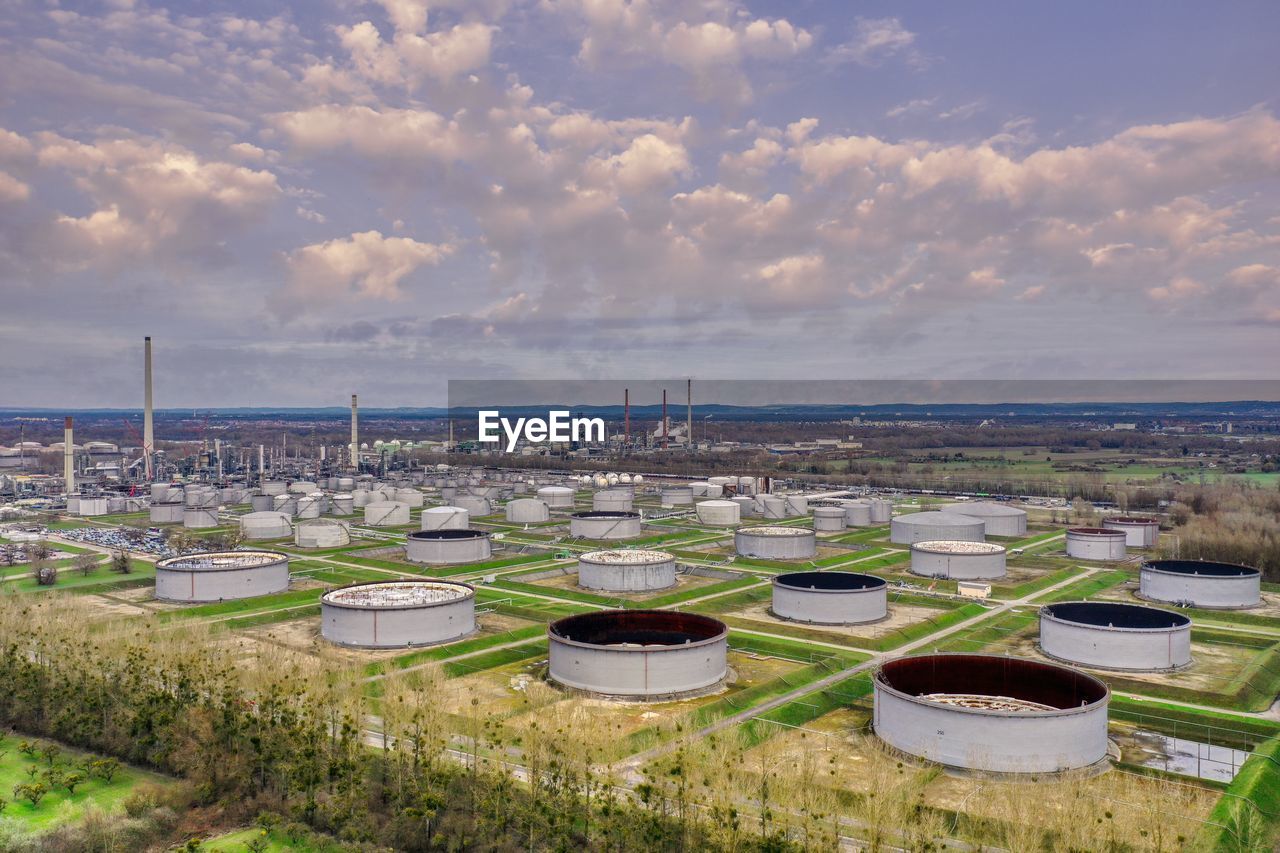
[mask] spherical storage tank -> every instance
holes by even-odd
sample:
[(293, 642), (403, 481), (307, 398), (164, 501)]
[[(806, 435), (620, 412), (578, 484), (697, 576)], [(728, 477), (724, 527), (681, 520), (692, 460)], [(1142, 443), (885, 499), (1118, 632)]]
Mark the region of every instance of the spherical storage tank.
[(948, 540), (915, 542), (911, 546), (911, 573), (926, 577), (956, 579), (994, 579), (1006, 576), (1006, 548), (993, 543)]
[(1107, 529), (1124, 531), (1127, 535), (1127, 546), (1142, 549), (1149, 549), (1154, 547), (1158, 539), (1160, 526), (1158, 518), (1123, 516), (1104, 519), (1102, 526)]
[(975, 501), (945, 507), (943, 511), (981, 519), (985, 524), (984, 531), (986, 535), (1011, 537), (1027, 535), (1027, 511), (1001, 503), (985, 501)]
[(832, 625), (857, 624), (877, 621), (887, 617), (887, 582), (881, 578), (864, 574), (845, 572), (798, 572), (780, 575), (774, 578), (772, 592), (772, 611), (778, 617), (800, 622)]
[(544, 522), (549, 519), (549, 506), (541, 500), (534, 498), (523, 498), (509, 501), (505, 507), (505, 517), (508, 522), (519, 523), (531, 523)]
[(573, 513), (570, 517), (570, 536), (601, 540), (612, 540), (634, 538), (641, 535), (642, 526), (640, 513), (625, 511), (598, 511), (597, 510)]
[(1104, 528), (1079, 527), (1068, 529), (1066, 533), (1066, 553), (1069, 558), (1102, 561), (1115, 561), (1125, 559), (1127, 534), (1123, 531), (1112, 530)]
[(611, 488), (594, 493), (592, 501), (593, 509), (598, 510), (629, 511), (633, 508), (633, 494), (630, 488)]
[(398, 502), (379, 502), (367, 504), (364, 508), (364, 523), (371, 526), (395, 526), (410, 524), (410, 507), (406, 504)]
[(562, 486), (545, 486), (538, 489), (536, 493), (538, 498), (544, 501), (550, 508), (570, 508), (574, 506), (575, 491), (571, 488)]
[(1211, 609), (1236, 609), (1258, 606), (1261, 602), (1261, 573), (1258, 569), (1234, 564), (1196, 560), (1156, 560), (1143, 563), (1140, 572), (1140, 597), (1152, 600)]
[(1084, 672), (1056, 664), (1005, 656), (948, 653), (905, 657), (884, 663), (874, 675), (874, 730), (883, 741), (902, 752), (952, 767), (1004, 773), (1042, 773), (1084, 768), (1103, 760), (1108, 752), (1107, 719), (1110, 691), (1102, 681)]
[(235, 551), (197, 554), (167, 558), (156, 562), (155, 593), (157, 599), (180, 602), (206, 602), (254, 597), (284, 591), (289, 585), (288, 557), (284, 554), (265, 551)]
[(287, 514), (270, 511), (248, 513), (240, 517), (241, 535), (247, 540), (262, 540), (284, 538), (289, 537), (293, 531), (291, 520)]
[(605, 695), (652, 699), (676, 697), (713, 688), (727, 676), (727, 628), (724, 623), (706, 616), (670, 611), (638, 610), (615, 610), (580, 614), (559, 619), (548, 627), (550, 679), (567, 687)]
[(425, 509), (421, 515), (420, 524), (422, 530), (430, 530), (453, 529), (464, 530), (469, 528), (469, 514), (467, 510), (454, 506), (441, 506)]
[(592, 551), (580, 555), (578, 565), (579, 585), (588, 589), (603, 590), (615, 592), (645, 592), (669, 588), (676, 584), (676, 559), (670, 554), (662, 551), (634, 549)]
[(331, 519), (311, 519), (299, 522), (294, 531), (294, 541), (297, 546), (305, 548), (327, 548), (344, 546), (350, 543), (351, 539), (347, 522)]
[(1053, 603), (1042, 607), (1039, 614), (1040, 646), (1045, 655), (1062, 660), (1097, 668), (1131, 671), (1148, 671), (1173, 669), (1191, 664), (1191, 620), (1182, 614), (1151, 607), (1115, 602), (1077, 601)]
[(741, 519), (740, 507), (735, 502), (724, 500), (707, 500), (696, 503), (696, 513), (699, 523), (717, 526), (731, 526), (739, 523)]
[(775, 526), (740, 527), (735, 533), (735, 551), (742, 556), (778, 559), (807, 559), (816, 556), (816, 532), (810, 528)]
[(829, 532), (845, 530), (846, 525), (846, 509), (842, 507), (817, 506), (813, 510), (814, 527), (815, 531)]
[(913, 544), (917, 542), (942, 540), (983, 542), (985, 526), (983, 520), (950, 513), (927, 511), (897, 517), (891, 521), (891, 542), (899, 544)]
[(477, 562), (488, 559), (491, 555), (491, 544), (488, 534), (477, 530), (437, 529), (410, 533), (406, 539), (406, 558), (413, 562), (431, 564), (451, 564)]
[(339, 645), (362, 648), (400, 648), (449, 642), (475, 632), (475, 589), (465, 583), (446, 581), (393, 581), (360, 584), (331, 591), (322, 596), (322, 636)]

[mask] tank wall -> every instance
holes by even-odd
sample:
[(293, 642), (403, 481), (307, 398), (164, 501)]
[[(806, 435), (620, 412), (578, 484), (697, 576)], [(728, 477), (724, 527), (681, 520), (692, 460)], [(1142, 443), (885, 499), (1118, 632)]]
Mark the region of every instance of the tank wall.
[(939, 540), (971, 541), (978, 542), (984, 541), (985, 524), (976, 518), (972, 523), (954, 524), (909, 523), (905, 520), (912, 516), (908, 515), (892, 520), (890, 541), (897, 544), (913, 544), (917, 542)]
[(1126, 556), (1125, 539), (1120, 537), (1088, 536), (1073, 536), (1069, 531), (1066, 535), (1066, 552), (1068, 556), (1077, 559), (1105, 561), (1123, 560)]
[(426, 511), (421, 514), (420, 525), (422, 530), (453, 529), (469, 529), (469, 523), (470, 515), (467, 511), (460, 508), (452, 513), (442, 513)]
[(188, 602), (208, 602), (255, 597), (287, 590), (289, 583), (289, 573), (287, 560), (267, 565), (248, 567), (244, 569), (212, 571), (175, 571), (158, 568), (156, 572), (155, 593), (158, 599)]
[(873, 525), (873, 519), (872, 506), (867, 504), (857, 503), (852, 503), (845, 506), (846, 522), (848, 527), (866, 527)]
[(638, 517), (570, 518), (570, 536), (602, 540), (635, 538), (641, 536), (641, 519)]
[(374, 648), (415, 646), (447, 642), (469, 634), (475, 630), (475, 600), (472, 595), (456, 601), (420, 608), (389, 609), (336, 607), (322, 602), (322, 635), (332, 642), (344, 645)]
[(1060, 714), (1030, 715), (1009, 714), (997, 715), (970, 713), (945, 706), (937, 706), (909, 700), (885, 690), (876, 681), (874, 697), (874, 726), (876, 734), (888, 744), (906, 753), (949, 766), (997, 772), (1040, 773), (1087, 767), (1107, 756), (1107, 702), (1086, 710)]
[(1105, 521), (1102, 523), (1104, 528), (1123, 531), (1126, 535), (1126, 544), (1130, 547), (1142, 549), (1149, 549), (1155, 546), (1159, 533), (1159, 525), (1129, 524)]
[(1184, 666), (1191, 662), (1191, 623), (1165, 631), (1125, 631), (1068, 623), (1042, 615), (1040, 619), (1040, 644), (1043, 651), (1050, 656), (1085, 665), (1113, 669), (1136, 670), (1161, 670)]
[(579, 561), (579, 585), (586, 588), (622, 592), (633, 592), (659, 590), (674, 586), (676, 582), (676, 569), (674, 559), (663, 563), (647, 564), (619, 564)]
[(744, 556), (778, 559), (806, 559), (816, 556), (816, 536), (811, 530), (802, 535), (772, 536), (739, 531), (735, 535), (735, 549), (738, 554)]
[(741, 511), (737, 504), (727, 502), (727, 506), (708, 506), (699, 503), (696, 508), (696, 513), (699, 523), (720, 526), (726, 526), (739, 523), (741, 516)]
[(175, 503), (153, 503), (149, 510), (149, 518), (151, 523), (177, 523), (183, 521), (184, 509), (183, 503), (177, 502)]
[(505, 517), (507, 521), (517, 523), (535, 523), (549, 520), (549, 508), (542, 500), (525, 498), (511, 501), (505, 506)]
[[(1002, 515), (998, 516), (972, 516), (980, 519), (984, 522), (986, 535), (1010, 537), (1019, 536), (1025, 536), (1027, 531), (1027, 519), (1025, 515), (1007, 516)], [(965, 515), (964, 511), (962, 507), (947, 511)]]
[(927, 577), (943, 577), (955, 579), (992, 579), (1004, 577), (1007, 573), (1006, 560), (1007, 553), (1003, 551), (987, 554), (953, 554), (915, 550), (911, 552), (910, 572)]
[(591, 506), (594, 510), (611, 511), (631, 511), (633, 507), (633, 497), (631, 491), (613, 490), (606, 490), (594, 493)]
[(834, 514), (819, 513), (815, 511), (813, 522), (815, 531), (831, 532), (844, 530), (846, 527), (846, 513), (841, 509), (838, 513)]
[(477, 537), (473, 539), (422, 540), (409, 537), (406, 541), (406, 558), (413, 562), (438, 564), (465, 563), (482, 561), (491, 558), (491, 547), (489, 537)]
[(622, 650), (603, 647), (584, 647), (567, 644), (552, 635), (549, 650), (549, 674), (552, 679), (569, 687), (610, 695), (657, 697), (703, 689), (719, 683), (727, 675), (727, 638), (703, 645), (688, 647), (655, 647), (650, 650)]
[(887, 617), (887, 585), (872, 589), (831, 592), (807, 591), (774, 584), (772, 590), (772, 610), (779, 617), (795, 621), (822, 624), (854, 624), (876, 621)]
[(1260, 575), (1237, 576), (1185, 575), (1150, 571), (1144, 568), (1140, 573), (1140, 593), (1144, 598), (1171, 603), (1192, 602), (1198, 607), (1229, 609), (1257, 606), (1261, 600)]

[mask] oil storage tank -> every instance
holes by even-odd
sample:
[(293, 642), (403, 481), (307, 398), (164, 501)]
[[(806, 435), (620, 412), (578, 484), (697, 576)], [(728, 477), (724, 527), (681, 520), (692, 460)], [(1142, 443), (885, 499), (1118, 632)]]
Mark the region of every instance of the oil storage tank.
[(1154, 560), (1143, 563), (1140, 572), (1140, 596), (1150, 600), (1209, 609), (1238, 609), (1258, 606), (1261, 602), (1261, 572), (1255, 568), (1235, 564), (1197, 560)]
[(864, 502), (853, 501), (845, 505), (846, 527), (868, 527), (873, 525), (872, 505)]
[(949, 513), (954, 513), (983, 520), (985, 525), (984, 529), (985, 535), (991, 536), (1014, 537), (1025, 536), (1027, 532), (1027, 511), (1000, 502), (982, 501), (973, 501), (949, 506), (942, 511)]
[(536, 523), (548, 521), (550, 516), (549, 507), (541, 500), (534, 498), (520, 498), (508, 502), (504, 508), (506, 521), (514, 523)]
[(884, 579), (870, 575), (848, 572), (815, 572), (790, 573), (777, 576), (772, 583), (772, 612), (780, 618), (800, 622), (829, 625), (861, 624), (878, 621), (887, 617), (887, 583)]
[(984, 538), (985, 523), (980, 519), (948, 513), (933, 511), (927, 511), (899, 516), (891, 521), (891, 542), (898, 544), (912, 544), (922, 541), (936, 541), (941, 540), (983, 542)]
[(1066, 533), (1066, 555), (1071, 558), (1097, 561), (1116, 561), (1125, 559), (1127, 534), (1123, 531), (1092, 527), (1069, 528)]
[(630, 511), (633, 507), (633, 491), (629, 488), (611, 488), (599, 491), (593, 495), (592, 506), (594, 510), (619, 511)]
[(551, 508), (572, 508), (574, 504), (575, 492), (572, 488), (561, 486), (543, 486), (537, 490), (536, 494), (538, 498), (542, 500)]
[(640, 537), (642, 530), (642, 520), (639, 513), (626, 511), (596, 511), (574, 512), (570, 517), (570, 533), (572, 537), (600, 540), (616, 540)]
[(780, 526), (755, 526), (740, 528), (735, 532), (735, 551), (742, 556), (789, 560), (810, 559), (816, 556), (816, 534), (812, 528)]
[(578, 584), (588, 589), (627, 593), (656, 591), (676, 586), (676, 562), (674, 556), (666, 552), (654, 550), (630, 549), (590, 551), (578, 557)]
[(491, 555), (491, 544), (488, 534), (480, 530), (436, 529), (410, 533), (406, 539), (406, 558), (412, 562), (428, 564), (455, 564), (477, 562), (489, 559)]
[(1005, 656), (949, 653), (903, 657), (884, 663), (873, 677), (874, 702), (873, 725), (876, 734), (893, 749), (947, 766), (989, 772), (1018, 773), (1045, 773), (1084, 768), (1106, 759), (1108, 748), (1108, 710), (1110, 691), (1104, 682), (1086, 673), (1056, 664)]
[(693, 489), (689, 486), (683, 486), (672, 485), (660, 487), (660, 503), (664, 506), (668, 506), (689, 505), (693, 504)]
[(327, 548), (340, 547), (351, 543), (351, 538), (347, 522), (331, 519), (316, 519), (299, 521), (294, 530), (294, 542), (300, 548)]
[(195, 554), (162, 559), (156, 563), (155, 594), (158, 599), (179, 602), (207, 602), (254, 597), (285, 591), (289, 584), (288, 557), (284, 554), (266, 551), (233, 551)]
[(448, 581), (390, 581), (359, 584), (330, 591), (322, 597), (322, 636), (339, 645), (361, 648), (402, 648), (446, 643), (474, 633), (476, 626), (474, 588), (464, 583)]
[(1088, 601), (1050, 603), (1039, 610), (1040, 647), (1045, 655), (1069, 662), (1097, 668), (1130, 671), (1150, 671), (1175, 669), (1191, 664), (1191, 620), (1183, 614), (1156, 608), (1117, 602)]
[(707, 500), (696, 503), (696, 514), (699, 523), (712, 526), (729, 526), (738, 524), (741, 519), (740, 507), (735, 503), (727, 500)]
[(462, 494), (457, 494), (453, 500), (453, 505), (467, 510), (471, 517), (486, 516), (492, 514), (492, 505), (489, 499), (481, 496)]
[(252, 541), (286, 538), (292, 535), (292, 522), (288, 515), (271, 511), (249, 513), (240, 517), (241, 532), (244, 539)]
[(1005, 548), (995, 543), (947, 540), (917, 542), (911, 545), (911, 573), (926, 577), (964, 580), (995, 579), (1004, 577), (1007, 572)]
[(182, 501), (154, 503), (149, 507), (149, 519), (152, 524), (169, 523), (182, 523), (185, 507)]
[(846, 527), (846, 507), (834, 506), (816, 506), (813, 510), (814, 531), (825, 532), (843, 531)]
[(466, 509), (454, 506), (440, 506), (425, 509), (421, 515), (420, 524), (422, 530), (455, 529), (468, 530), (470, 515)]
[(727, 675), (728, 628), (721, 621), (697, 614), (650, 610), (612, 610), (574, 615), (557, 620), (548, 627), (550, 679), (566, 687), (604, 695), (654, 700), (686, 696), (717, 687)]
[(364, 508), (364, 521), (366, 525), (384, 527), (406, 525), (411, 521), (410, 508), (407, 504), (396, 502), (378, 502), (366, 504)]
[(1105, 518), (1102, 525), (1106, 529), (1123, 530), (1127, 535), (1127, 546), (1142, 549), (1149, 549), (1155, 546), (1159, 536), (1160, 524), (1158, 519), (1148, 517), (1126, 516)]
[(892, 516), (892, 502), (886, 499), (878, 498), (874, 498), (870, 500), (871, 516), (871, 524), (877, 524), (890, 523)]

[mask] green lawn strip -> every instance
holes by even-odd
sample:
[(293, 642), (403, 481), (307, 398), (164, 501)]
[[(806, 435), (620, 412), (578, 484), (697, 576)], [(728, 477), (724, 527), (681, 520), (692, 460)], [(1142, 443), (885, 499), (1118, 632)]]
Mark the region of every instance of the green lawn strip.
[(804, 663), (813, 663), (820, 660), (832, 662), (838, 668), (845, 668), (868, 659), (868, 655), (854, 651), (847, 651), (816, 647), (810, 644), (773, 637), (766, 637), (738, 631), (730, 631), (729, 644), (732, 649), (758, 655), (782, 658)]
[[(29, 801), (13, 795), (14, 786), (29, 783), (28, 768), (36, 766), (43, 770), (48, 764), (37, 754), (34, 758), (19, 751), (18, 746), (24, 740), (41, 747), (52, 742), (10, 733), (4, 737), (0, 750), (0, 792), (8, 802), (0, 820), (16, 822), (26, 829), (37, 830), (71, 821), (78, 821), (90, 807), (109, 812), (116, 811), (124, 799), (139, 785), (145, 783), (162, 784), (171, 781), (160, 775), (122, 764), (110, 784), (99, 778), (88, 779), (69, 795), (64, 787), (55, 787), (34, 807)], [(75, 768), (83, 759), (99, 757), (59, 744), (62, 749), (57, 763), (67, 772), (82, 772)]]
[(1110, 570), (1093, 575), (1067, 585), (1048, 594), (1037, 598), (1035, 603), (1040, 604), (1062, 601), (1084, 600), (1103, 591), (1110, 589), (1128, 580), (1129, 576), (1126, 572), (1115, 570)]
[(1261, 744), (1242, 766), (1209, 816), (1202, 831), (1196, 840), (1195, 850), (1271, 850), (1280, 838), (1280, 736)]
[(486, 587), (493, 590), (508, 590), (518, 593), (531, 593), (569, 601), (613, 607), (622, 606), (622, 601), (616, 597), (609, 597), (579, 590), (559, 587), (548, 587), (511, 580), (500, 579)]
[(383, 573), (371, 570), (350, 569), (327, 566), (322, 568), (305, 570), (301, 572), (291, 572), (295, 576), (301, 576), (328, 584), (341, 585), (366, 582), (385, 582), (391, 579)]
[(931, 648), (935, 651), (976, 653), (1005, 640), (1012, 634), (1027, 627), (1038, 623), (1038, 615), (1034, 608), (1024, 612), (1007, 612), (999, 614), (994, 618), (980, 621), (965, 631), (952, 635)]
[[(1208, 621), (1245, 626), (1280, 628), (1280, 619), (1273, 616), (1267, 616), (1243, 611), (1227, 610), (1214, 610), (1194, 608), (1179, 608), (1179, 611), (1190, 617), (1197, 622)], [(1161, 606), (1157, 601), (1154, 606)]]
[(1063, 536), (1063, 531), (1059, 529), (1045, 532), (1036, 533), (1006, 544), (1009, 550), (1020, 549), (1025, 549)]
[(365, 557), (344, 555), (334, 559), (338, 562), (407, 573), (422, 572), (424, 567), (403, 562)]
[(889, 526), (880, 525), (875, 527), (857, 529), (853, 532), (842, 533), (833, 538), (829, 541), (845, 544), (852, 543), (860, 543), (887, 539), (889, 535)]
[(872, 572), (891, 568), (910, 560), (910, 553), (906, 551), (897, 551), (857, 563), (858, 571)]
[(739, 726), (747, 746), (754, 746), (787, 729), (808, 724), (830, 712), (844, 707), (871, 694), (872, 690), (872, 672), (861, 672), (823, 689), (809, 693), (744, 722)]
[(263, 853), (340, 853), (350, 849), (347, 845), (328, 840), (316, 833), (308, 832), (305, 837), (293, 839), (281, 829), (245, 828), (203, 840), (198, 853), (242, 853), (251, 849), (248, 845), (253, 841)]
[[(1114, 690), (1162, 699), (1254, 712), (1264, 711), (1270, 707), (1280, 689), (1280, 643), (1264, 649), (1225, 684), (1214, 690), (1198, 690), (1175, 685), (1156, 683), (1109, 672), (1102, 676)], [(1233, 641), (1240, 638), (1232, 635)]]
[(825, 567), (863, 560), (885, 552), (884, 548), (876, 546), (860, 550), (851, 550), (835, 555), (822, 558), (811, 562), (815, 566)]
[(1075, 568), (1064, 569), (1009, 587), (996, 587), (993, 591), (992, 597), (1001, 600), (1010, 600), (1019, 599), (1068, 579), (1078, 572)]
[(442, 669), (447, 677), (459, 677), (496, 668), (548, 654), (548, 644), (546, 639), (540, 639), (530, 643), (492, 651), (462, 660), (450, 661), (443, 664)]
[(310, 605), (280, 608), (229, 619), (219, 623), (219, 627), (231, 629), (242, 629), (280, 622), (320, 615), (322, 606), (318, 603)]
[(40, 586), (34, 577), (8, 579), (0, 585), (0, 589), (24, 592), (76, 591), (82, 593), (114, 588), (128, 584), (132, 581), (144, 581), (151, 584), (155, 571), (154, 563), (131, 559), (132, 572), (123, 574), (111, 571), (107, 563), (99, 562), (87, 576), (77, 571), (66, 569), (59, 571), (56, 584), (49, 586)]
[(627, 601), (624, 606), (635, 608), (656, 608), (665, 607), (693, 599), (715, 595), (759, 583), (759, 579), (747, 577), (726, 580), (716, 583), (679, 590), (641, 601)]
[(274, 610), (305, 604), (318, 600), (323, 593), (321, 589), (290, 590), (275, 594), (243, 599), (236, 599), (184, 607), (156, 614), (157, 620), (162, 624), (168, 622)]
[(545, 625), (531, 625), (511, 631), (497, 634), (478, 636), (443, 645), (420, 649), (390, 659), (369, 664), (365, 668), (365, 673), (370, 676), (381, 675), (391, 671), (405, 669), (430, 661), (439, 661), (482, 650), (491, 647), (524, 640), (531, 640), (544, 636), (546, 632)]
[(420, 572), (436, 577), (449, 577), (468, 574), (482, 574), (489, 570), (499, 569), (526, 564), (545, 562), (553, 562), (555, 558), (551, 552), (546, 553), (519, 555), (477, 563), (473, 563), (454, 566), (444, 566), (432, 567), (416, 565), (408, 566), (409, 570)]
[(388, 543), (384, 541), (371, 541), (324, 549), (305, 549), (290, 545), (281, 546), (277, 549), (289, 554), (304, 557), (320, 557), (344, 555), (350, 552), (388, 547)]
[(1124, 721), (1177, 738), (1249, 750), (1265, 739), (1280, 736), (1280, 721), (1263, 718), (1242, 716), (1228, 712), (1188, 707), (1152, 700), (1113, 695), (1109, 706), (1109, 716), (1114, 720)]
[(569, 602), (550, 601), (479, 586), (476, 591), (477, 604), (485, 606), (497, 613), (544, 623), (565, 616), (596, 610), (596, 608)]

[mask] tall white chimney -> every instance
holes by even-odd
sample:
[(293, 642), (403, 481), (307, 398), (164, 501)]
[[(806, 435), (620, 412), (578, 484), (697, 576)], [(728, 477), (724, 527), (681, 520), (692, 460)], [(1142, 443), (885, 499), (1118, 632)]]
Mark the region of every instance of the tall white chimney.
[(359, 467), (358, 419), (358, 410), (357, 395), (352, 393), (351, 402), (351, 439), (350, 456), (352, 468), (358, 471)]
[(264, 445), (260, 444), (258, 450), (258, 464), (259, 484), (264, 479), (265, 473)]
[(154, 480), (153, 456), (154, 448), (153, 403), (152, 388), (152, 348), (151, 339), (148, 335), (144, 340), (144, 417), (143, 440), (144, 471), (148, 483)]
[(72, 416), (66, 416), (64, 423), (64, 477), (66, 494), (70, 496), (76, 492), (73, 441), (73, 420)]

